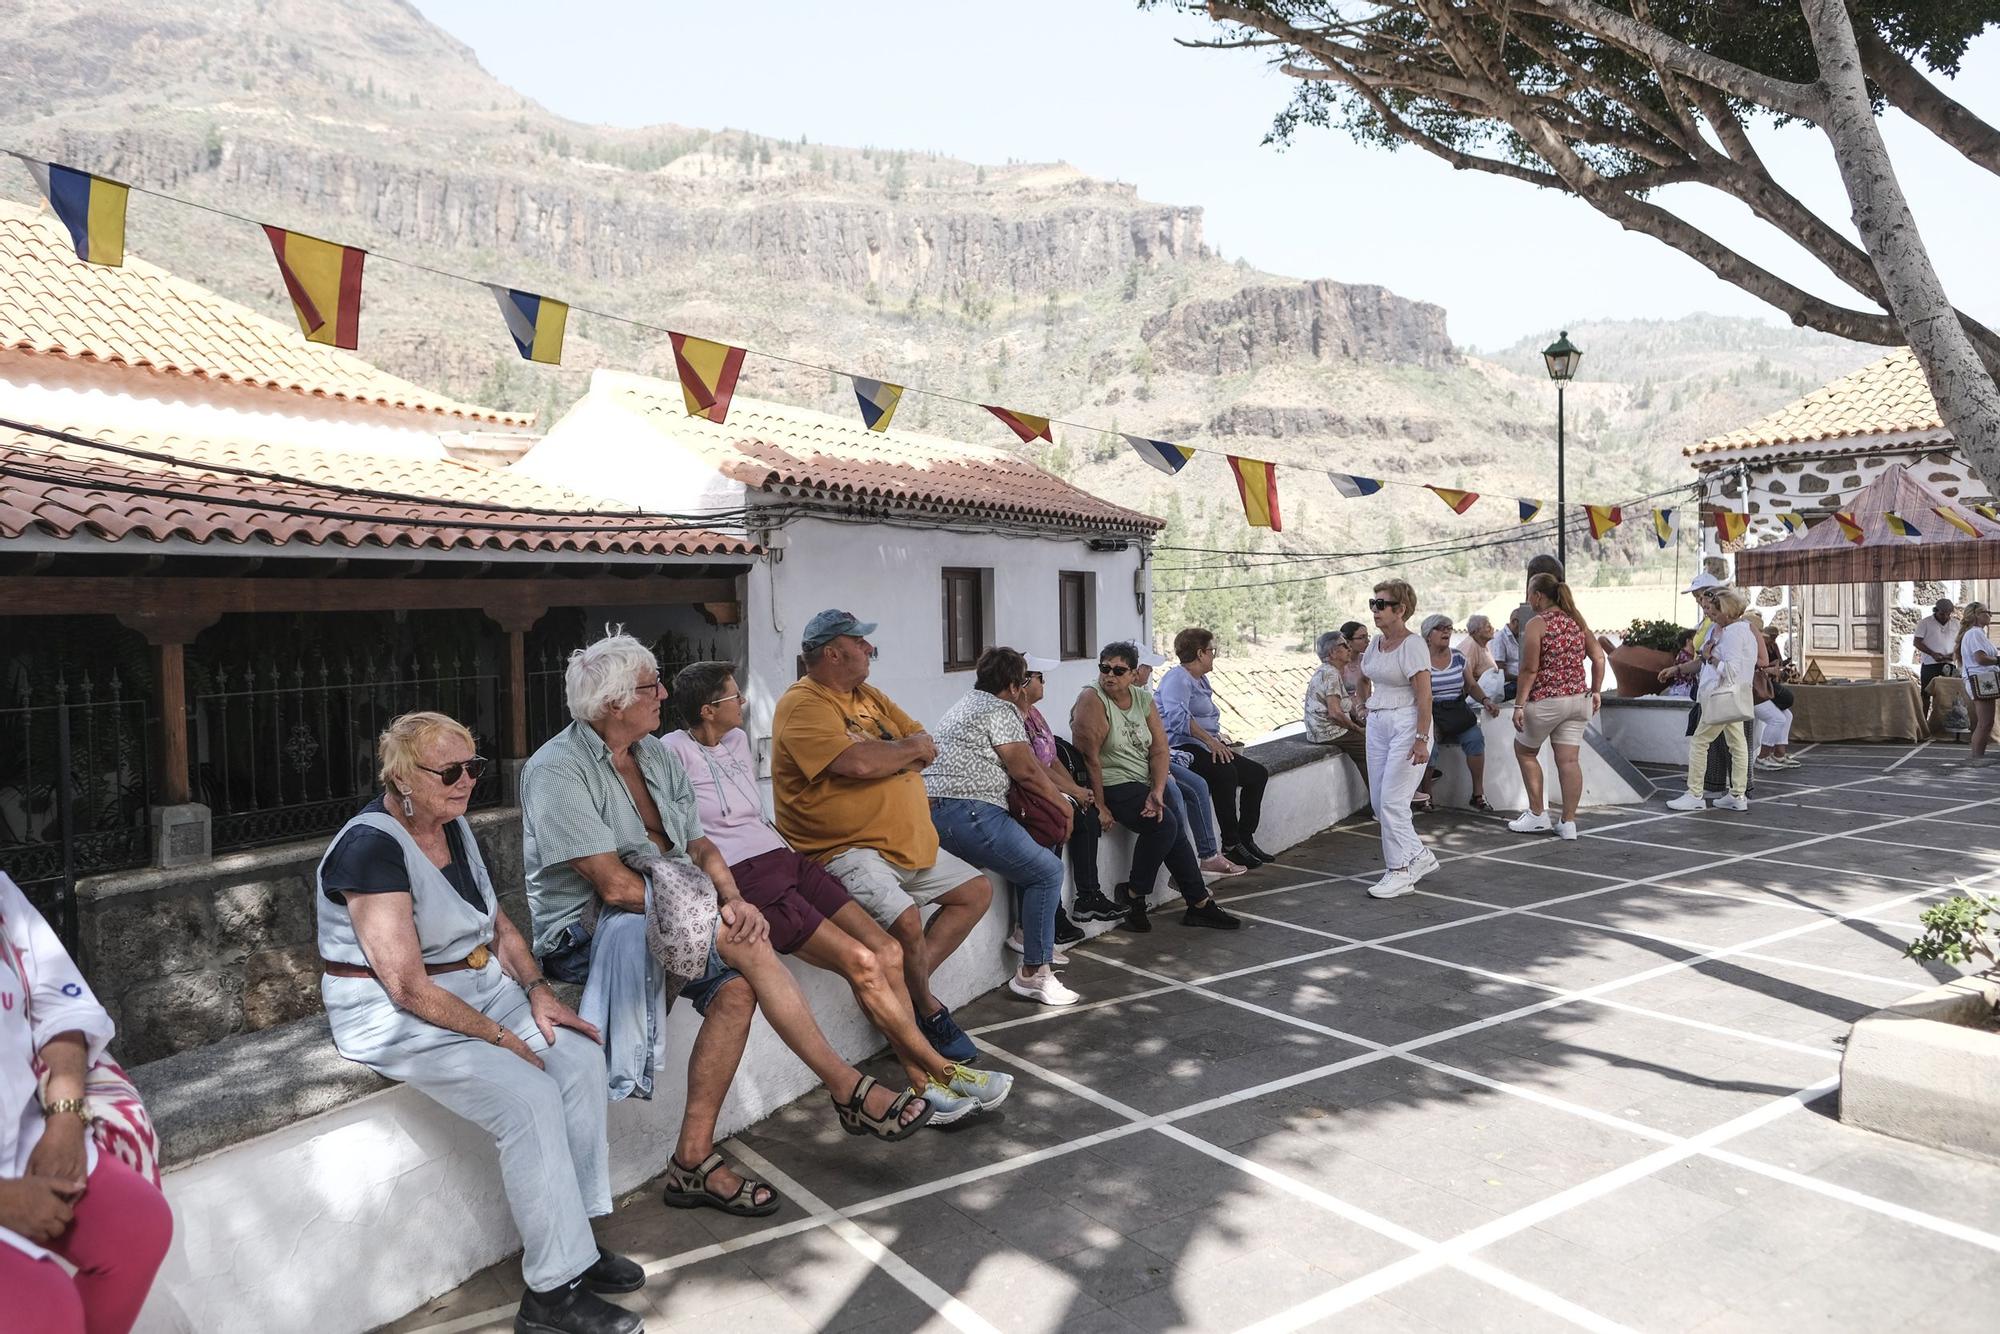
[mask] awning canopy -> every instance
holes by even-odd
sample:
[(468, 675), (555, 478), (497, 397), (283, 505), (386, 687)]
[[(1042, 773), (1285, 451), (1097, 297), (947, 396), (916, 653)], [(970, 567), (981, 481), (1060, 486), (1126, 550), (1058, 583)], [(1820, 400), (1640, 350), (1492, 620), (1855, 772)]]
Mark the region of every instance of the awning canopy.
[[(1869, 583), (2000, 578), (2000, 526), (1974, 512), (1968, 505), (1953, 503), (1908, 473), (1905, 464), (1888, 467), (1857, 496), (1845, 511), (1863, 528), (1863, 541), (1851, 542), (1829, 512), (1802, 534), (1738, 552), (1735, 581), (1744, 586)], [(1891, 533), (1886, 516), (1892, 513), (1915, 528), (1920, 536), (1914, 539)], [(1944, 508), (1980, 535), (1970, 536), (1938, 513)]]

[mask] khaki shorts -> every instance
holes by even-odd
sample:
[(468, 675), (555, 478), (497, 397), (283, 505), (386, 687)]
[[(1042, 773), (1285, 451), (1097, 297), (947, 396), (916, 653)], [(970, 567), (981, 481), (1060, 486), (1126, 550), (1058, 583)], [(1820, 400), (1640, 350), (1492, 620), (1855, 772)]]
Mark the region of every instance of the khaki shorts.
[(909, 871), (890, 862), (876, 849), (856, 848), (841, 852), (824, 863), (825, 869), (838, 879), (857, 903), (879, 924), (886, 928), (911, 907), (924, 907), (955, 888), (980, 876), (981, 872), (940, 847), (933, 866)]
[(1538, 752), (1546, 741), (1565, 746), (1581, 746), (1592, 713), (1589, 694), (1581, 694), (1528, 701), (1523, 706), (1523, 728), (1516, 733), (1515, 744), (1523, 750)]

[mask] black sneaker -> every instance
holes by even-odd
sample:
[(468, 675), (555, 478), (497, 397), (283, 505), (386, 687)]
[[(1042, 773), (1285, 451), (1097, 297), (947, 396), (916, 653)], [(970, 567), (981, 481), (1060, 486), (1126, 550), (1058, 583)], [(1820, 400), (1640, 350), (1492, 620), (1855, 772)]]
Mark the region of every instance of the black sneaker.
[(1124, 928), (1136, 933), (1150, 932), (1151, 926), (1146, 899), (1133, 893), (1130, 886), (1121, 884), (1119, 888), (1119, 902), (1124, 905), (1122, 921)]
[(638, 1263), (599, 1247), (598, 1259), (582, 1276), (583, 1284), (596, 1293), (627, 1293), (639, 1290), (645, 1283), (644, 1271)]
[(1085, 933), (1059, 908), (1055, 916), (1054, 941), (1056, 945), (1061, 946), (1077, 943), (1086, 939)]
[(1099, 889), (1078, 890), (1069, 915), (1077, 921), (1088, 922), (1116, 922), (1123, 919), (1125, 912)]
[(1261, 861), (1265, 863), (1270, 863), (1276, 860), (1274, 855), (1264, 850), (1250, 837), (1244, 837), (1241, 842), (1240, 846), (1251, 853)]
[(1212, 898), (1204, 904), (1189, 907), (1183, 914), (1182, 924), (1186, 926), (1201, 927), (1223, 930), (1239, 930), (1242, 924), (1240, 919), (1226, 912)]
[(524, 1293), (514, 1321), (515, 1334), (639, 1334), (643, 1327), (643, 1317), (609, 1302), (588, 1289), (584, 1276), (561, 1288), (544, 1294), (530, 1290)]
[(971, 1062), (979, 1054), (973, 1041), (954, 1020), (948, 1007), (941, 1006), (937, 1013), (928, 1017), (918, 1016), (918, 1024), (926, 1039), (938, 1054), (953, 1063), (964, 1064)]
[(1255, 869), (1263, 865), (1270, 859), (1259, 855), (1244, 843), (1239, 842), (1224, 849), (1224, 855), (1249, 869)]

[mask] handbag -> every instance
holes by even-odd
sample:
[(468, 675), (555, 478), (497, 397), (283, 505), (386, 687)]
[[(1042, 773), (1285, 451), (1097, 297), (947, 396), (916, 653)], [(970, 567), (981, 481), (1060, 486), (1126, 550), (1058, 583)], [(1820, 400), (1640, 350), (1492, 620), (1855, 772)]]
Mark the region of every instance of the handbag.
[(1974, 699), (1989, 699), (2000, 698), (2000, 666), (1974, 667), (1964, 675), (1967, 693)]
[(1740, 679), (1733, 663), (1725, 663), (1718, 668), (1716, 679), (1699, 693), (1697, 701), (1701, 709), (1701, 726), (1705, 727), (1747, 721), (1755, 714), (1752, 683)]
[(1432, 707), (1433, 729), (1439, 738), (1459, 736), (1478, 725), (1477, 715), (1463, 696), (1445, 700), (1434, 700)]
[[(715, 886), (703, 870), (684, 858), (667, 858), (654, 853), (642, 853), (626, 858), (626, 864), (645, 879), (646, 944), (649, 952), (664, 971), (669, 996), (705, 975), (720, 919)], [(583, 925), (594, 934), (604, 905), (594, 895), (585, 907)]]
[(1060, 849), (1065, 843), (1068, 812), (1059, 805), (1016, 781), (1010, 781), (1007, 796), (1007, 810), (1009, 815), (1022, 825), (1037, 844), (1050, 849)]

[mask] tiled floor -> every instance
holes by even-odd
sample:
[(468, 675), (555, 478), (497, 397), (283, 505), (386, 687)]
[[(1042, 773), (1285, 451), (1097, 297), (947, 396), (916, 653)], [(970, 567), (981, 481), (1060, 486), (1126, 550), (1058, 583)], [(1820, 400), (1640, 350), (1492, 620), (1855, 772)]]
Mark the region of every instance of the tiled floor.
[[(1076, 949), (1068, 976), (1087, 1004), (1038, 1012), (994, 994), (960, 1011), (993, 1065), (1020, 1076), (1015, 1096), (991, 1116), (890, 1146), (840, 1134), (821, 1095), (801, 1099), (724, 1148), (786, 1190), (787, 1207), (763, 1221), (664, 1210), (648, 1187), (602, 1224), (603, 1242), (648, 1264), (647, 1329), (959, 1331), (1690, 1329), (1992, 1330), (2000, 1319), (2000, 1169), (1842, 1127), (1832, 1116), (1840, 1043), (1855, 1017), (1956, 971), (1902, 957), (1915, 917), (1956, 879), (2000, 880), (2000, 770), (1967, 768), (1957, 747), (1818, 746), (1805, 749), (1806, 768), (1758, 777), (1750, 813), (1670, 814), (1663, 807), (1586, 812), (1580, 842), (1512, 836), (1499, 818), (1443, 813), (1418, 825), (1444, 863), (1417, 895), (1380, 903), (1361, 893), (1381, 864), (1373, 825), (1351, 822), (1220, 888), (1249, 926), (1236, 935), (1186, 929), (1164, 911), (1149, 936), (1112, 932)], [(507, 1330), (520, 1280), (510, 1260), (395, 1325), (394, 1330)]]

